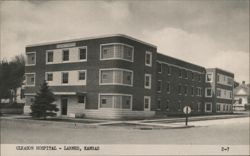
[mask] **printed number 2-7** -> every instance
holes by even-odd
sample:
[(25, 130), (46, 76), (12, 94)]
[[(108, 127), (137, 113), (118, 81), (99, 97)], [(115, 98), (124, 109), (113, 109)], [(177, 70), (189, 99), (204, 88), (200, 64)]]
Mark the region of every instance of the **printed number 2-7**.
[(225, 151), (229, 152), (229, 149), (231, 148), (227, 147), (221, 147), (221, 151)]

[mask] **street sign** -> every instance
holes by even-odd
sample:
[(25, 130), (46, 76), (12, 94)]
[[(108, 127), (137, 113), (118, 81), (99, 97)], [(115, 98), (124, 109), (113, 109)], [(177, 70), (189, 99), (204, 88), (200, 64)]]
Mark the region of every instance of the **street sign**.
[(190, 106), (186, 106), (183, 108), (183, 112), (186, 114), (190, 114), (191, 112), (191, 107)]

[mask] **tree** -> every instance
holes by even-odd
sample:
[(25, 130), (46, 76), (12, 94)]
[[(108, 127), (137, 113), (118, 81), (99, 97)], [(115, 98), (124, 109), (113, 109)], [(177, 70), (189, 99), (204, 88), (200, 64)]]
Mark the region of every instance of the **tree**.
[(24, 79), (25, 59), (23, 55), (17, 55), (11, 61), (3, 60), (0, 63), (0, 102), (2, 98), (3, 99), (9, 99), (11, 104), (16, 102), (16, 96), (17, 88), (21, 87), (23, 83), (22, 83)]
[(45, 82), (41, 85), (40, 90), (35, 97), (35, 99), (31, 107), (32, 112), (30, 113), (33, 118), (41, 118), (46, 119), (47, 116), (54, 116), (56, 115), (55, 111), (56, 112), (60, 110), (56, 107), (56, 104), (52, 104), (55, 100), (54, 94), (50, 91), (46, 81), (43, 81)]

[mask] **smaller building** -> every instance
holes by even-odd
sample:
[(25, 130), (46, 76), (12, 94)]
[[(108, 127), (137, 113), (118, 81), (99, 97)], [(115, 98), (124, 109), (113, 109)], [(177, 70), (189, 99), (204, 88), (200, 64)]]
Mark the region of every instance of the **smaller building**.
[(249, 103), (248, 98), (250, 96), (249, 85), (245, 84), (245, 81), (243, 81), (242, 84), (241, 84), (237, 87), (234, 89), (234, 96), (235, 102), (233, 106), (234, 110), (239, 111), (245, 110), (245, 105)]

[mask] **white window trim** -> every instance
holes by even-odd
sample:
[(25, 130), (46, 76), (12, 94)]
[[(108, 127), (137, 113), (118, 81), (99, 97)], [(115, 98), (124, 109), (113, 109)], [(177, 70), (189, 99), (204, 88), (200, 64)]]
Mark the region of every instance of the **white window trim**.
[[(81, 82), (82, 81), (86, 81), (86, 85), (87, 83), (87, 70), (78, 70), (78, 76), (77, 80)], [(80, 71), (81, 72), (85, 72), (85, 80), (79, 80)]]
[[(206, 82), (210, 82), (209, 83), (213, 82), (213, 72), (207, 72), (206, 75)], [(210, 74), (211, 74), (211, 81), (208, 81), (207, 79), (207, 75)]]
[[(46, 62), (45, 60), (46, 64), (54, 64), (54, 51), (52, 50), (46, 50)], [(48, 53), (51, 52), (53, 53), (53, 61), (52, 62), (48, 62)]]
[[(133, 96), (132, 94), (128, 94), (114, 93), (99, 93), (98, 96), (98, 109), (105, 109), (120, 110), (132, 110), (133, 102)], [(125, 108), (114, 108), (114, 98), (112, 98), (112, 108), (104, 108), (100, 107), (101, 105), (101, 98), (99, 98), (103, 95), (106, 96), (104, 95), (117, 96), (115, 95), (124, 96), (129, 96), (131, 98), (131, 102), (130, 107), (129, 109)]]
[[(234, 78), (226, 75), (224, 75), (219, 73), (216, 74), (221, 78), (222, 77), (223, 78), (223, 81), (222, 82), (221, 81), (217, 81), (218, 84), (225, 85), (225, 86), (233, 86), (233, 84), (230, 85), (230, 84), (227, 83), (228, 79), (230, 78), (230, 79), (232, 79), (232, 81), (234, 81)], [(226, 79), (226, 82), (224, 82), (224, 79)], [(225, 78), (224, 78), (225, 77)], [(217, 79), (216, 79), (217, 80)]]
[[(134, 75), (132, 70), (125, 69), (121, 68), (102, 68), (104, 69), (99, 69), (99, 85), (115, 85), (128, 86), (132, 87), (133, 85), (133, 77)], [(131, 76), (131, 84), (116, 83), (111, 82), (113, 83), (103, 83), (101, 82), (102, 76), (101, 75), (101, 71), (106, 71), (107, 70), (117, 70), (131, 72), (132, 73)], [(123, 82), (123, 78), (122, 76), (122, 80)], [(114, 79), (114, 74), (113, 77)]]
[[(78, 47), (78, 60), (81, 62), (87, 62), (88, 51), (87, 46), (81, 46), (83, 47)], [(86, 59), (80, 59), (80, 49), (86, 49)]]
[[(45, 72), (45, 79), (47, 82), (51, 82), (54, 81), (54, 76), (53, 72)], [(47, 81), (48, 76), (46, 75), (51, 74), (53, 75), (53, 80), (51, 81)]]
[[(216, 103), (216, 112), (222, 112), (221, 107), (222, 103)], [(220, 109), (218, 111), (217, 108), (219, 104)]]
[[(157, 82), (160, 82), (160, 90), (156, 90), (158, 91), (156, 92), (160, 93), (162, 92), (162, 80), (157, 80)], [(158, 89), (158, 85), (157, 88)]]
[(34, 64), (27, 64), (28, 62), (27, 60), (25, 66), (35, 66), (36, 64), (36, 52), (26, 52), (26, 57), (28, 58), (27, 54), (28, 55), (31, 54), (35, 54), (34, 57), (35, 55)]
[[(145, 56), (145, 65), (151, 67), (152, 67), (152, 52), (148, 51), (146, 51)], [(150, 62), (149, 65), (146, 61), (146, 57), (148, 53), (150, 56)]]
[[(182, 68), (178, 68), (178, 73), (178, 78), (182, 78), (183, 76), (182, 72)], [(181, 72), (181, 75), (179, 75), (180, 74)]]
[[(124, 60), (130, 62), (134, 62), (134, 47), (130, 45), (122, 43), (117, 43), (113, 42), (115, 43), (100, 44), (100, 60)], [(107, 46), (108, 45), (120, 45), (127, 46), (131, 48), (132, 48), (132, 59), (130, 60), (122, 58), (117, 57), (109, 58), (102, 58), (102, 46)]]
[[(209, 88), (205, 88), (205, 97), (212, 97), (213, 92), (212, 94), (212, 88), (210, 86)], [(211, 91), (211, 96), (208, 96), (207, 94), (207, 90), (210, 89)]]
[[(201, 87), (197, 87), (197, 95), (196, 96), (202, 97), (202, 93), (201, 95), (202, 91), (202, 88)], [(200, 95), (199, 93), (200, 91)], [(211, 95), (211, 97), (212, 97), (212, 96)]]
[[(25, 85), (27, 87), (31, 87), (36, 85), (36, 73), (31, 73), (25, 73)], [(34, 75), (34, 84), (30, 85), (27, 85), (27, 76), (26, 75), (28, 75), (29, 74), (31, 75), (32, 74)]]
[[(61, 74), (61, 85), (69, 85), (70, 84), (69, 77), (69, 72), (67, 71), (62, 71)], [(68, 73), (68, 83), (63, 83), (63, 75), (64, 73)]]
[[(205, 103), (205, 112), (212, 112), (212, 108), (212, 103)], [(211, 105), (210, 109), (211, 107), (211, 110), (209, 111), (207, 111), (207, 104), (210, 104)]]
[[(151, 96), (144, 96), (144, 111), (150, 111), (151, 107)], [(145, 99), (148, 99), (149, 101), (149, 107), (147, 108), (145, 108)]]
[(183, 76), (182, 75), (183, 79), (188, 79), (188, 70), (183, 69), (186, 71), (187, 77), (184, 77), (184, 74), (182, 74)]
[[(144, 77), (144, 88), (148, 89), (152, 89), (151, 88), (152, 82), (151, 84), (152, 80), (152, 75), (150, 74), (145, 74)], [(147, 75), (149, 78), (149, 86), (146, 86), (146, 79)]]
[[(62, 58), (61, 62), (62, 60), (62, 63), (68, 63), (73, 61), (70, 61), (70, 49), (68, 48), (63, 48), (65, 49), (61, 49)], [(68, 50), (69, 54), (69, 59), (65, 61), (63, 60), (64, 52), (62, 52), (66, 50)]]

